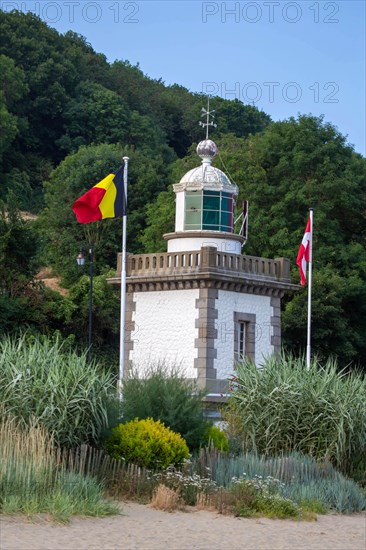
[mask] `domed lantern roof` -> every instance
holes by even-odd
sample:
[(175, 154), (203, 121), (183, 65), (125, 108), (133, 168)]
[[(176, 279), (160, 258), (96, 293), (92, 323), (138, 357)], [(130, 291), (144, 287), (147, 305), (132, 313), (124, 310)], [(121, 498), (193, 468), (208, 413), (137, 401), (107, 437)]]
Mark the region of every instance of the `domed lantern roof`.
[(188, 171), (182, 178), (178, 184), (174, 185), (174, 190), (177, 194), (180, 191), (198, 189), (219, 189), (227, 191), (236, 196), (238, 193), (238, 187), (232, 183), (224, 172), (218, 168), (212, 166), (212, 161), (219, 151), (215, 142), (210, 139), (205, 139), (198, 144), (196, 150), (198, 155), (202, 160), (202, 164)]
[(229, 192), (236, 196), (238, 193), (238, 189), (236, 185), (231, 183), (227, 175), (221, 169), (212, 166), (212, 160), (218, 153), (218, 147), (212, 140), (206, 139), (199, 143), (196, 150), (198, 155), (202, 158), (202, 164), (199, 166), (190, 170), (183, 176), (178, 184), (174, 185), (174, 191), (177, 192), (186, 190), (203, 189), (213, 189), (224, 190)]

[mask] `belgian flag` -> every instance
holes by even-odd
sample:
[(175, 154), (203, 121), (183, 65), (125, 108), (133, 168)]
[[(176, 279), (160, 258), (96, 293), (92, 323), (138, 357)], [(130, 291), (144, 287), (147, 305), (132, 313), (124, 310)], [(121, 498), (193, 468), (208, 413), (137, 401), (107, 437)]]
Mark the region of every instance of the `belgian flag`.
[(84, 224), (107, 218), (121, 217), (126, 214), (126, 199), (124, 185), (123, 166), (118, 171), (107, 176), (73, 203), (72, 209), (76, 215), (77, 221)]

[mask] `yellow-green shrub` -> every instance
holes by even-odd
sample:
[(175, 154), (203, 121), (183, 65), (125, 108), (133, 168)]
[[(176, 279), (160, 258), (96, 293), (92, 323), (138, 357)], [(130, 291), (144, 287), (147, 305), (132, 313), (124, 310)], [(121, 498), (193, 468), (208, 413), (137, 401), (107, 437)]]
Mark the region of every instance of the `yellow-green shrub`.
[(143, 420), (136, 419), (125, 424), (121, 424), (114, 428), (111, 435), (106, 443), (106, 449), (113, 458), (122, 458), (127, 462), (154, 469), (163, 469), (171, 465), (177, 464), (189, 457), (189, 449), (184, 439), (178, 434), (169, 429), (160, 421), (155, 421), (151, 418)]

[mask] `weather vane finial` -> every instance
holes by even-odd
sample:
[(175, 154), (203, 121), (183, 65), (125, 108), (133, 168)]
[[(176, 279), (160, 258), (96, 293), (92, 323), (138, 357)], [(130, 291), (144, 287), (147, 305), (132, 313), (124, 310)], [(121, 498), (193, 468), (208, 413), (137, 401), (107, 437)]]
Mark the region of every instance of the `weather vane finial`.
[[(209, 108), (209, 97), (208, 95), (207, 102), (207, 110), (204, 108), (201, 109), (201, 117), (206, 117), (206, 122), (199, 121), (199, 125), (203, 127), (203, 128), (206, 127), (206, 139), (207, 141), (208, 137), (209, 126), (217, 127), (217, 124), (213, 122), (214, 117), (213, 112), (214, 114), (215, 110), (210, 111)], [(210, 122), (210, 114), (212, 119)]]

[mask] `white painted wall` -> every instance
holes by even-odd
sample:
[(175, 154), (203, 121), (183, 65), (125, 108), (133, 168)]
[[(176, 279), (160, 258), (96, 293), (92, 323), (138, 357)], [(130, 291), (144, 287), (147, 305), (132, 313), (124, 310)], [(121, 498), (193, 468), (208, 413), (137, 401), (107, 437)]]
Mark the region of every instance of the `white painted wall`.
[(175, 227), (175, 231), (182, 231), (184, 230), (184, 226), (185, 204), (185, 192), (184, 191), (176, 193), (176, 208)]
[(195, 300), (199, 298), (199, 289), (178, 290), (143, 292), (134, 293), (134, 299), (136, 303), (136, 309), (132, 316), (135, 323), (135, 330), (130, 337), (134, 342), (134, 348), (131, 352), (129, 358), (141, 373), (151, 364), (158, 361), (164, 361), (168, 365), (174, 365), (179, 367), (187, 378), (196, 378), (197, 374), (194, 364), (194, 359), (198, 356), (194, 341), (198, 336), (198, 331), (195, 327), (195, 321), (198, 317)]
[(270, 323), (273, 312), (271, 305), (271, 298), (267, 296), (259, 296), (251, 294), (243, 294), (236, 292), (219, 290), (218, 297), (216, 301), (216, 307), (218, 311), (218, 318), (216, 321), (216, 327), (218, 331), (218, 337), (216, 341), (217, 357), (214, 362), (214, 366), (217, 370), (217, 379), (224, 379), (233, 374), (234, 344), (234, 312), (238, 312), (252, 314), (256, 315), (255, 358), (256, 365), (261, 364), (263, 357), (269, 356), (274, 352), (274, 348), (271, 344), (272, 327)]
[(200, 237), (192, 238), (192, 237), (172, 239), (168, 240), (167, 251), (170, 252), (178, 252), (199, 250), (203, 247), (211, 246), (217, 248), (219, 252), (224, 252), (232, 254), (241, 254), (241, 243), (236, 240), (232, 240), (228, 238), (221, 238), (214, 233), (209, 237)]

